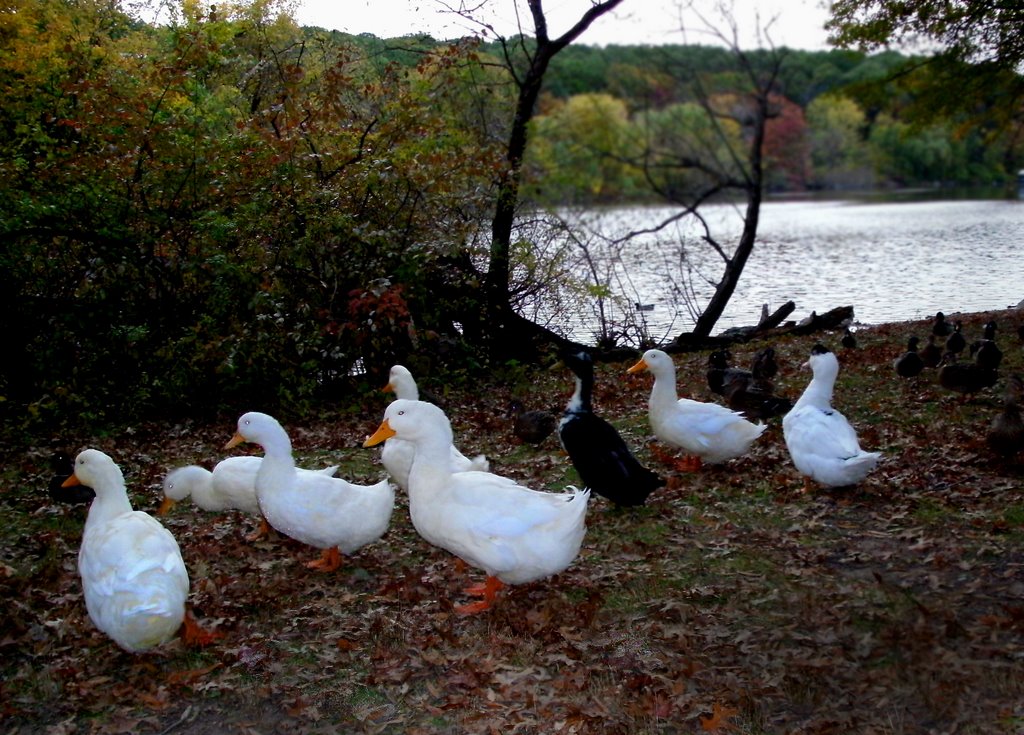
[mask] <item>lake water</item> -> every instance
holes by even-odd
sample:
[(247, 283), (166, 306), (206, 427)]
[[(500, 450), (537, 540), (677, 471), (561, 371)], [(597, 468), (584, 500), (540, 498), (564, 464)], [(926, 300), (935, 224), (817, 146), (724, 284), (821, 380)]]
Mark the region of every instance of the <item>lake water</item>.
[[(948, 313), (1004, 309), (1024, 300), (1024, 201), (1003, 199), (862, 201), (852, 200), (773, 201), (763, 204), (757, 242), (730, 303), (713, 332), (757, 323), (763, 303), (773, 310), (790, 299), (796, 303), (795, 320), (839, 306), (852, 305), (859, 325), (927, 318), (940, 310)], [(609, 319), (628, 334), (644, 330), (658, 342), (693, 328), (695, 318), (687, 304), (706, 305), (722, 272), (722, 261), (711, 247), (699, 241), (700, 232), (691, 223), (636, 237), (626, 247), (590, 243), (593, 264), (614, 292), (624, 293), (627, 307), (607, 305)], [(609, 208), (582, 216), (579, 224), (615, 236), (650, 228), (675, 212), (667, 207)], [(716, 237), (730, 253), (742, 226), (741, 212), (729, 205), (714, 205), (702, 210)], [(576, 338), (588, 342), (596, 331), (596, 316), (571, 316), (569, 328)], [(636, 311), (634, 303), (650, 308)]]

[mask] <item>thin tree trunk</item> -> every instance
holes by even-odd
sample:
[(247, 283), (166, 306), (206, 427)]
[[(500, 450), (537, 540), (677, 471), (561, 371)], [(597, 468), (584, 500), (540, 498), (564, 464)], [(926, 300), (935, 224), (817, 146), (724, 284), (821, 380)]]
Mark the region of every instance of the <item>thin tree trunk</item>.
[(528, 142), (528, 129), (542, 88), (544, 76), (553, 57), (581, 35), (594, 21), (620, 4), (624, 0), (605, 0), (590, 7), (578, 22), (562, 35), (552, 40), (548, 34), (547, 23), (542, 0), (527, 0), (534, 22), (536, 49), (532, 54), (527, 53), (528, 66), (522, 77), (518, 74), (512, 57), (506, 48), (506, 63), (518, 87), (518, 95), (507, 146), (506, 167), (498, 183), (492, 229), (489, 265), (486, 279), (487, 305), (492, 328), (492, 348), (508, 349), (513, 346), (508, 341), (513, 335), (506, 333), (504, 327), (515, 327), (518, 321), (513, 319), (510, 301), (511, 245), (514, 222), (519, 200), (522, 166)]
[(732, 257), (728, 259), (721, 279), (709, 303), (697, 320), (693, 332), (696, 338), (707, 338), (727, 306), (733, 294), (756, 242), (763, 191), (763, 149), (769, 112), (767, 93), (758, 94), (754, 126), (749, 155), (750, 166), (746, 189), (747, 205), (744, 218), (744, 227)]

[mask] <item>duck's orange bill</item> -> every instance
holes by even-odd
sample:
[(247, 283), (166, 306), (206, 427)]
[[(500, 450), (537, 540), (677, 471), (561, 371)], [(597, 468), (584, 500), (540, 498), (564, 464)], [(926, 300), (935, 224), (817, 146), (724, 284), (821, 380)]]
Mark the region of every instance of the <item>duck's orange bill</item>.
[(165, 496), (158, 511), (159, 516), (165, 515), (172, 509), (175, 504), (174, 500), (170, 498)]
[(391, 382), (390, 381), (387, 385), (383, 386), (380, 390), (380, 392), (393, 392), (394, 388)]
[(73, 474), (65, 480), (60, 487), (68, 487), (80, 485), (81, 482), (77, 476)]
[(244, 442), (246, 440), (240, 435), (242, 434), (236, 432), (230, 440), (224, 445), (223, 449), (230, 449)]
[(369, 437), (364, 441), (363, 446), (366, 447), (374, 446), (396, 435), (396, 433), (390, 426), (388, 419), (384, 420), (374, 434)]
[(648, 366), (644, 359), (641, 358), (638, 362), (627, 369), (627, 373), (633, 373), (638, 372), (642, 370), (648, 369)]

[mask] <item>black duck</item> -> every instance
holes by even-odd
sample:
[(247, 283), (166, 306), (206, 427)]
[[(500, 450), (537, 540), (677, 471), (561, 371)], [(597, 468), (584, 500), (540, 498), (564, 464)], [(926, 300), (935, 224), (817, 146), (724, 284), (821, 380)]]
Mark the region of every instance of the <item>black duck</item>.
[(95, 497), (95, 491), (90, 487), (80, 484), (67, 487), (63, 487), (63, 483), (74, 473), (74, 460), (70, 455), (61, 450), (55, 450), (51, 456), (49, 462), (52, 474), (48, 482), (48, 494), (52, 501), (62, 504), (71, 505), (90, 504)]
[(953, 331), (952, 325), (946, 320), (943, 312), (939, 311), (934, 316), (932, 328), (932, 334), (937, 337), (948, 337)]
[(923, 361), (918, 351), (919, 339), (917, 336), (912, 336), (908, 339), (907, 350), (894, 361), (894, 367), (897, 374), (902, 377), (907, 378), (915, 378), (922, 372), (925, 366)]
[(958, 355), (966, 348), (966, 340), (962, 333), (962, 324), (959, 322), (955, 322), (952, 333), (946, 338), (945, 348), (946, 352)]
[(974, 358), (976, 364), (982, 367), (992, 369), (999, 369), (1003, 355), (995, 340), (996, 322), (987, 322), (983, 328), (983, 337), (973, 342), (970, 347), (970, 353)]
[(592, 357), (583, 351), (566, 355), (564, 360), (575, 376), (575, 390), (558, 425), (558, 433), (561, 444), (569, 456), (584, 485), (592, 491), (621, 506), (641, 506), (654, 490), (665, 484), (663, 479), (640, 463), (631, 452), (615, 428), (593, 412), (591, 404), (594, 378)]

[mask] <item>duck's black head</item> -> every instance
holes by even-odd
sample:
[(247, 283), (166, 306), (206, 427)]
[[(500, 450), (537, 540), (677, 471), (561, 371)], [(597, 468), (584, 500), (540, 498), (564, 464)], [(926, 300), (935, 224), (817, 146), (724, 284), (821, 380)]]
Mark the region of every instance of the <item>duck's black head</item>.
[(563, 356), (563, 360), (570, 369), (576, 374), (581, 376), (588, 373), (592, 373), (593, 367), (593, 358), (588, 352), (581, 350), (577, 351), (566, 352)]
[(830, 350), (820, 343), (816, 343), (811, 350), (811, 355), (817, 355), (826, 354), (830, 352)]
[(725, 349), (712, 351), (708, 357), (708, 365), (712, 368), (724, 369), (729, 367), (729, 362), (732, 357), (731, 352), (727, 349)]

